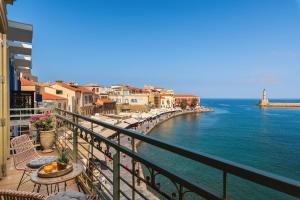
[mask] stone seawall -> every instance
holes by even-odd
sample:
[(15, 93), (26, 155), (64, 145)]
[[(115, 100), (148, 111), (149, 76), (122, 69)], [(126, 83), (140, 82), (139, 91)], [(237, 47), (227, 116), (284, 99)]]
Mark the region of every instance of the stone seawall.
[(286, 108), (300, 108), (300, 103), (283, 103), (277, 102), (279, 103), (269, 103), (265, 105), (260, 105), (263, 107), (271, 107)]

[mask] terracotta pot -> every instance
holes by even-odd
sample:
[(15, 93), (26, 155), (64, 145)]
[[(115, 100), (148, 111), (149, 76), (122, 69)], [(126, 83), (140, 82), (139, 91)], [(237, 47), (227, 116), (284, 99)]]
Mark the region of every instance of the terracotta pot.
[(48, 152), (53, 150), (52, 149), (55, 139), (55, 130), (53, 129), (54, 130), (44, 131), (40, 131), (40, 142), (44, 152)]

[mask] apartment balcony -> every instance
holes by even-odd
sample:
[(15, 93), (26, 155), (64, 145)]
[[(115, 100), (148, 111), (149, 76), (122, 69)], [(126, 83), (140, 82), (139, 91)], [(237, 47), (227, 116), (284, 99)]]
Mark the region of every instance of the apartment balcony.
[[(253, 185), (247, 189), (256, 191), (255, 187), (262, 188), (267, 188), (285, 197), (293, 199), (300, 198), (300, 183), (296, 181), (259, 170), (246, 166), (177, 146), (131, 130), (125, 129), (93, 119), (77, 114), (59, 109), (51, 110), (56, 119), (56, 136), (55, 151), (50, 155), (55, 155), (63, 149), (67, 150), (69, 158), (75, 163), (79, 163), (84, 166), (84, 170), (77, 182), (71, 181), (68, 185), (68, 189), (79, 190), (90, 195), (96, 196), (100, 199), (169, 199), (173, 200), (178, 199), (214, 199), (218, 200), (231, 199), (235, 199), (235, 193), (230, 190), (230, 187), (233, 177)], [(143, 155), (137, 151), (137, 147), (142, 142), (151, 145), (163, 151), (167, 151), (175, 155), (183, 162), (187, 159), (211, 169), (215, 171), (218, 175), (213, 178), (215, 182), (214, 187), (210, 187), (203, 182), (203, 184), (195, 183), (179, 173), (176, 173), (169, 169), (162, 167), (161, 163), (168, 160), (148, 160), (147, 156)], [(15, 189), (21, 176), (21, 172), (17, 172), (14, 168), (12, 158), (8, 163), (8, 176), (0, 181), (0, 189), (4, 188)], [(101, 129), (96, 127), (101, 127), (115, 131), (117, 133), (115, 138), (109, 139), (101, 135)], [(28, 191), (32, 191), (34, 186), (30, 181), (21, 186), (20, 190)], [(166, 185), (171, 186), (172, 189), (164, 187)], [(40, 191), (46, 194), (46, 189)]]

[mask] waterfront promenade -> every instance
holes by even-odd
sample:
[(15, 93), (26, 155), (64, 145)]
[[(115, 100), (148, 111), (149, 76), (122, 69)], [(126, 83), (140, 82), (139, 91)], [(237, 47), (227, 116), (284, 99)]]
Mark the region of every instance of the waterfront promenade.
[[(125, 121), (129, 122), (130, 120), (134, 124), (129, 124), (127, 128), (134, 130), (142, 134), (148, 134), (156, 127), (162, 123), (172, 118), (180, 115), (191, 114), (195, 114), (203, 112), (211, 112), (211, 109), (202, 108), (202, 109), (183, 111), (181, 109), (159, 110), (150, 114), (140, 113), (139, 116), (144, 116), (147, 118), (142, 118), (139, 120), (128, 119), (117, 122), (115, 120), (111, 120), (107, 119), (107, 122), (117, 123), (116, 126), (119, 124), (124, 125)], [(139, 179), (147, 180), (147, 177), (144, 176), (144, 168), (140, 163), (136, 163), (134, 168), (132, 158), (124, 154), (120, 154), (120, 160), (122, 167), (120, 171), (121, 177), (127, 182), (132, 185), (134, 184), (136, 189), (144, 196), (148, 199), (154, 200), (158, 200), (159, 198), (149, 191), (145, 183)], [(138, 153), (138, 147), (141, 143), (137, 140), (135, 140), (134, 145), (130, 137), (120, 134), (120, 144), (130, 149), (134, 149)], [(103, 180), (102, 184), (112, 192), (112, 188), (110, 184), (107, 180), (107, 178), (112, 180), (112, 173), (108, 170), (103, 170), (103, 175), (99, 174), (101, 180)], [(132, 192), (132, 188), (128, 187), (127, 184), (121, 184), (121, 190), (128, 196), (133, 198), (132, 195), (134, 195), (136, 199), (145, 199), (137, 193), (133, 194)], [(101, 160), (105, 160), (109, 167), (113, 168), (113, 163), (110, 158), (98, 155)], [(109, 137), (114, 141), (118, 142), (117, 138), (113, 137), (113, 131), (110, 135), (104, 134), (105, 137)], [(116, 153), (114, 149), (106, 149), (113, 155)], [(134, 171), (135, 175), (133, 181), (132, 171)], [(121, 195), (121, 199), (126, 199), (125, 197)], [(103, 130), (100, 133), (104, 130), (98, 127), (96, 128), (99, 130)], [(103, 148), (107, 148), (104, 145)], [(103, 131), (106, 132), (106, 130)], [(96, 150), (93, 151), (96, 152)]]
[[(210, 109), (204, 108), (203, 109), (183, 111), (181, 110), (168, 111), (160, 114), (153, 119), (149, 119), (142, 122), (136, 127), (131, 129), (144, 134), (148, 134), (156, 127), (162, 123), (174, 117), (187, 114), (195, 114), (205, 112), (214, 112)], [(137, 189), (141, 191), (148, 199), (158, 200), (158, 198), (151, 192), (147, 189), (147, 185), (143, 182), (138, 180), (140, 178), (136, 178), (135, 183)], [(121, 161), (122, 165), (126, 167), (129, 171), (132, 170), (132, 159), (124, 154), (121, 157)], [(120, 143), (130, 149), (132, 149), (133, 143), (128, 136), (121, 136)], [(124, 179), (132, 184), (132, 175), (125, 169), (121, 171), (121, 175)], [(147, 180), (147, 179), (144, 175), (144, 169), (138, 162), (135, 170), (142, 179)], [(129, 187), (128, 189), (125, 184), (121, 185), (123, 191), (130, 195), (132, 191)], [(140, 146), (140, 141), (135, 141), (134, 145), (134, 149), (137, 153), (139, 144)], [(143, 199), (143, 198), (136, 194), (136, 199)]]

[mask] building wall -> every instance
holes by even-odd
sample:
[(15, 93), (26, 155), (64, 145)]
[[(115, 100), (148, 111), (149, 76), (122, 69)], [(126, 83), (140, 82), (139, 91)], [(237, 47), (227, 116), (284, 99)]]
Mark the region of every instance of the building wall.
[(116, 101), (117, 104), (121, 104), (138, 105), (144, 105), (149, 106), (149, 94), (137, 94), (121, 95), (117, 95), (111, 94), (113, 95), (109, 95), (109, 99)]
[(161, 101), (159, 93), (151, 92), (149, 94), (149, 104), (151, 108), (160, 108), (160, 105)]
[(197, 105), (195, 106), (200, 106), (200, 97), (196, 96), (186, 97), (175, 96), (175, 106), (181, 107), (180, 106), (182, 101), (186, 101), (188, 106), (190, 107), (194, 99), (197, 99)]
[[(6, 174), (6, 164), (7, 160), (9, 157), (9, 153), (10, 147), (9, 149), (10, 139), (10, 119), (9, 114), (10, 116), (9, 107), (10, 98), (9, 93), (10, 95), (9, 86), (9, 72), (8, 53), (7, 40), (7, 36), (2, 30), (0, 33), (0, 40), (2, 40), (4, 45), (0, 45), (1, 52), (0, 55), (0, 61), (1, 65), (0, 70), (0, 76), (4, 77), (6, 81), (0, 83), (1, 84), (0, 91), (0, 119), (3, 120), (3, 126), (0, 126), (0, 177), (5, 176)], [(6, 17), (6, 13), (2, 13), (2, 8), (0, 18)], [(1, 1), (1, 7), (5, 9), (4, 1)], [(1, 22), (1, 28), (3, 25)], [(6, 19), (5, 22), (7, 22)], [(4, 18), (3, 21), (4, 23)]]
[(81, 95), (80, 107), (88, 106), (92, 106), (94, 102), (93, 99), (94, 99), (93, 97), (93, 93), (88, 93), (82, 92)]
[(111, 89), (109, 88), (96, 85), (84, 85), (84, 87), (92, 91), (96, 94), (98, 95), (103, 94), (109, 93), (107, 92)]
[[(58, 84), (54, 84), (50, 87), (55, 89), (55, 94), (53, 90), (49, 89), (48, 88), (45, 92), (56, 95), (62, 97), (66, 98), (68, 101), (68, 106), (67, 110), (73, 112), (78, 112), (80, 107), (80, 92), (77, 92), (73, 90), (68, 89)], [(59, 92), (62, 91), (62, 93)]]
[(21, 86), (21, 91), (29, 91), (34, 92), (34, 107), (38, 107), (38, 104), (36, 100), (37, 99), (36, 95), (37, 97), (37, 91), (38, 93), (36, 86)]
[(43, 100), (43, 105), (46, 107), (52, 106), (56, 107), (60, 109), (66, 110), (67, 108), (67, 106), (68, 100)]
[(95, 107), (95, 111), (96, 113), (107, 114), (116, 114), (117, 110), (116, 109), (116, 103), (114, 102), (110, 102), (112, 103), (105, 103), (101, 106), (97, 106)]
[(174, 108), (175, 101), (173, 96), (161, 96), (161, 102), (160, 107), (163, 108)]
[(117, 107), (117, 113), (124, 112), (147, 112), (149, 111), (149, 107), (146, 105), (136, 105), (122, 104), (118, 104)]

